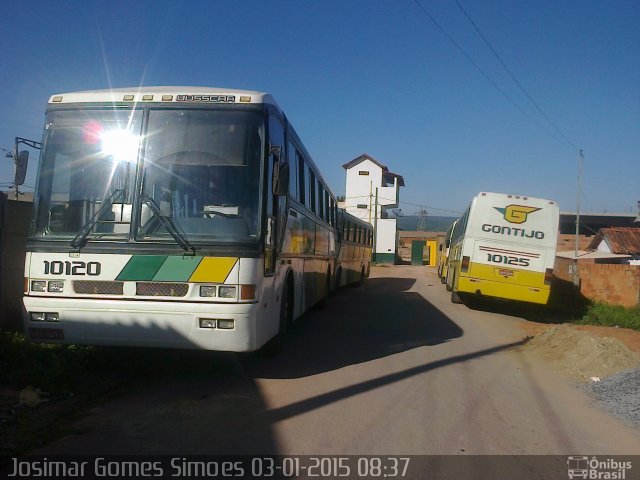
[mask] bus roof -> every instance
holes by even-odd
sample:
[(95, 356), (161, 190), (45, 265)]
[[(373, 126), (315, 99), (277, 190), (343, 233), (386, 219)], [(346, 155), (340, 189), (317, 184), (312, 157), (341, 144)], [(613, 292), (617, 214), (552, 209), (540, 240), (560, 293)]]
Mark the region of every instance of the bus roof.
[(51, 95), (48, 103), (53, 105), (58, 104), (85, 103), (130, 103), (134, 104), (138, 102), (152, 103), (191, 104), (229, 104), (233, 103), (256, 104), (270, 104), (280, 109), (272, 95), (262, 92), (246, 90), (209, 87), (185, 86), (146, 86), (144, 87), (130, 87), (62, 93)]
[(491, 192), (481, 192), (474, 198), (480, 198), (485, 197), (492, 200), (499, 199), (507, 199), (528, 201), (535, 202), (547, 202), (550, 204), (556, 204), (556, 202), (552, 200), (544, 199), (530, 196), (526, 195), (517, 195), (501, 193)]

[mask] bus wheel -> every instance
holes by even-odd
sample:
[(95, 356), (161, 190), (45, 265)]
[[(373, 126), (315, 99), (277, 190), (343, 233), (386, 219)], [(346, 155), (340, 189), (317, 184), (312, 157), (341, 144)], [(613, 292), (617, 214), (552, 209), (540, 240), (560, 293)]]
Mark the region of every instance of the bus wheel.
[(356, 285), (358, 287), (362, 286), (364, 283), (365, 277), (365, 273), (364, 266), (362, 266), (361, 270), (360, 277)]
[(451, 293), (451, 302), (454, 304), (461, 304), (463, 303), (461, 297), (457, 292), (453, 291)]
[(449, 282), (450, 270), (448, 270), (446, 276), (445, 281), (442, 283), (445, 283), (447, 292), (448, 291), (452, 291), (452, 287), (451, 287)]
[(331, 272), (328, 268), (327, 273), (325, 279), (325, 290), (322, 297), (318, 303), (318, 309), (323, 309), (327, 306), (328, 302), (329, 295), (331, 290)]
[(341, 284), (342, 270), (340, 266), (337, 270), (336, 277), (335, 275), (334, 292), (336, 292), (341, 288)]
[(280, 304), (279, 327), (278, 333), (264, 346), (264, 355), (271, 357), (277, 356), (282, 351), (286, 335), (291, 322), (293, 301), (292, 294), (292, 283), (289, 275), (284, 285)]

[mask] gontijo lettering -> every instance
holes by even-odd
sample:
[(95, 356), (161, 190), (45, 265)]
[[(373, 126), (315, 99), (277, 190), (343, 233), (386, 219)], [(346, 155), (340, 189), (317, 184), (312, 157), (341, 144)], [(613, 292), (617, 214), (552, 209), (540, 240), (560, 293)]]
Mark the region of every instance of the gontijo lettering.
[(497, 225), (487, 224), (482, 224), (482, 231), (511, 236), (516, 236), (528, 238), (544, 239), (545, 235), (543, 231), (529, 230), (523, 229)]

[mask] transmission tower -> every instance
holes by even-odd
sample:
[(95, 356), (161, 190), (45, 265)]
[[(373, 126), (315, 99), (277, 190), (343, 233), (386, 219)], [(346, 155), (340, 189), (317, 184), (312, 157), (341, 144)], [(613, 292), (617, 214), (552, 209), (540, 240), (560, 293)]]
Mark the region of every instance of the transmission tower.
[(428, 214), (427, 210), (423, 208), (418, 212), (419, 218), (417, 225), (417, 231), (426, 231), (427, 227), (427, 214)]

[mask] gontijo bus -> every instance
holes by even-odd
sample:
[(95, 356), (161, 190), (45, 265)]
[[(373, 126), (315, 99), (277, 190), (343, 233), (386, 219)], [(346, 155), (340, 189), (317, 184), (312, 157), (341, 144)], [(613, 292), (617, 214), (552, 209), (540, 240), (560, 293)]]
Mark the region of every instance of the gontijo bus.
[(83, 344), (149, 346), (238, 351), (252, 351), (268, 343), (277, 351), (288, 324), (313, 305), (323, 300), (336, 284), (335, 271), (339, 248), (337, 202), (304, 146), (272, 96), (261, 92), (195, 87), (148, 87), (67, 93), (49, 98), (34, 203), (34, 219), (25, 262), (24, 320), (27, 336), (36, 341)]
[(450, 248), (451, 241), (454, 229), (458, 219), (456, 219), (448, 229), (447, 229), (443, 243), (440, 244), (440, 254), (438, 260), (438, 266), (437, 270), (441, 283), (445, 283), (448, 267), (448, 259)]
[(476, 294), (499, 298), (546, 304), (549, 296), (556, 249), (559, 219), (559, 208), (555, 201), (517, 195), (484, 192), (475, 197), (455, 226), (450, 244), (449, 263), (446, 279), (447, 288), (452, 291), (452, 302), (459, 303), (463, 294)]

